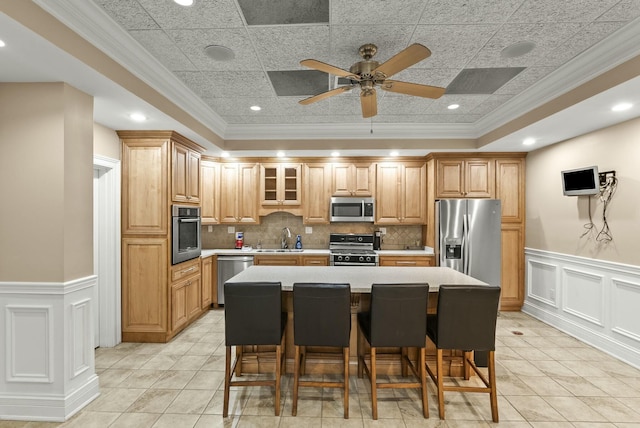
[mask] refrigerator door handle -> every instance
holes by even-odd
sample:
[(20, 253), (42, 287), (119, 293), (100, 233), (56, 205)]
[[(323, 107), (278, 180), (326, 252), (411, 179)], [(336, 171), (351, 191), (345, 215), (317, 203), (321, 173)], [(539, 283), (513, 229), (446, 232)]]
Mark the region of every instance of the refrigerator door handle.
[(470, 260), (469, 260), (471, 252), (469, 246), (470, 248), (469, 231), (469, 220), (468, 215), (463, 215), (463, 242), (462, 246), (463, 246), (462, 250), (463, 254), (463, 273), (468, 275), (469, 273)]

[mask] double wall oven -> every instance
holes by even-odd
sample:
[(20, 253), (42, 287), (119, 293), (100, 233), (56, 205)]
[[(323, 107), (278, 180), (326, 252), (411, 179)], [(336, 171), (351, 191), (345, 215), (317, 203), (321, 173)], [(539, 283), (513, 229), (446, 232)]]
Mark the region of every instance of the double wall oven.
[(355, 234), (331, 233), (329, 245), (330, 255), (330, 265), (335, 266), (378, 266), (378, 256), (374, 249), (374, 234)]
[(191, 206), (172, 205), (172, 265), (173, 265), (201, 256), (201, 225), (200, 208)]

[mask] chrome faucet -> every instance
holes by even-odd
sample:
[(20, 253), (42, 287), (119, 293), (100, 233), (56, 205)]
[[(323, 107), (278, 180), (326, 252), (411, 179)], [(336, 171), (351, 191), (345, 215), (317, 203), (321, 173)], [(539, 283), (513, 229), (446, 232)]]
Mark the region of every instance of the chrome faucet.
[(289, 228), (285, 226), (282, 230), (281, 237), (281, 249), (287, 249), (288, 247), (287, 238), (291, 238), (291, 232)]

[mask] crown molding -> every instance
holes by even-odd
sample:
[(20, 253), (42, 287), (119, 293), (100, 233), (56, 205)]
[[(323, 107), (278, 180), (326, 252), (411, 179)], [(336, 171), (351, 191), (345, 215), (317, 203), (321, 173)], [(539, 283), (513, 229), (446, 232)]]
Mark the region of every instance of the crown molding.
[(593, 79), (599, 75), (635, 57), (640, 54), (640, 18), (637, 18), (615, 32), (611, 35), (580, 54), (547, 76), (506, 102), (491, 113), (478, 120), (475, 124), (477, 137), (485, 134), (524, 114)]
[(38, 5), (79, 35), (174, 103), (219, 136), (223, 136), (227, 127), (226, 122), (184, 84), (156, 58), (145, 49), (104, 11), (92, 1), (80, 0), (32, 0)]
[(285, 126), (276, 124), (229, 126), (225, 135), (225, 140), (250, 140), (254, 139), (263, 140), (291, 139), (304, 140), (327, 139), (361, 139), (365, 140), (380, 139), (458, 139), (475, 138), (476, 133), (472, 124), (392, 124), (388, 123), (372, 124), (330, 124), (289, 124)]

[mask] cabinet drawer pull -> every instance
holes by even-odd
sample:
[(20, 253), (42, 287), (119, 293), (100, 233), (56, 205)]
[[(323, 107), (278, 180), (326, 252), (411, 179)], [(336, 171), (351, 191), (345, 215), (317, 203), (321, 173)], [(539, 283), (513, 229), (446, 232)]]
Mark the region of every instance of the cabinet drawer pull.
[(415, 265), (416, 263), (416, 261), (397, 261), (396, 264), (401, 265)]
[(182, 274), (184, 274), (195, 270), (197, 268), (194, 266), (191, 267), (185, 270), (181, 271)]

